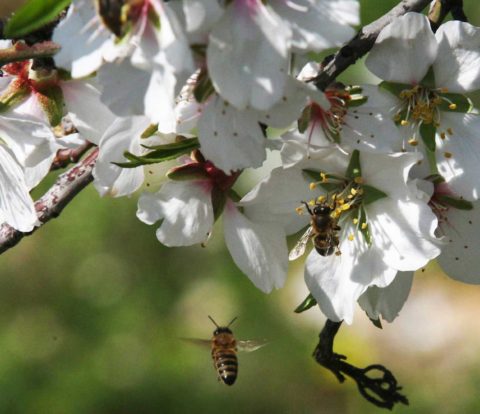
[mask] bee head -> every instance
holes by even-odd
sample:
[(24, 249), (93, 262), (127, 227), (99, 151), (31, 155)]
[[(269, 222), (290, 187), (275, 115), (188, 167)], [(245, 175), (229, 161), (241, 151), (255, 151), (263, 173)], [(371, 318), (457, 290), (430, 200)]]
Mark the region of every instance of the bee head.
[(232, 331), (227, 327), (218, 327), (213, 333), (215, 336), (223, 333), (232, 334)]
[(314, 207), (313, 212), (316, 215), (325, 215), (330, 214), (332, 210), (329, 206), (325, 205), (319, 205)]

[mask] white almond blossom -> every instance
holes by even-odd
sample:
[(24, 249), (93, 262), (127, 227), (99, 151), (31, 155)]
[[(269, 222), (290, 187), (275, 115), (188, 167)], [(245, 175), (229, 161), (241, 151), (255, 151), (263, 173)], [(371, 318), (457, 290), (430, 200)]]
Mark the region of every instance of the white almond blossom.
[(295, 0), (291, 1), (275, 0), (266, 4), (260, 0), (234, 0), (229, 4), (221, 17), (212, 27), (207, 50), (207, 63), (209, 73), (216, 91), (227, 101), (238, 109), (252, 108), (259, 110), (268, 110), (281, 99), (286, 87), (291, 50), (316, 51), (339, 45), (353, 36), (353, 31), (348, 25), (358, 23), (358, 5), (357, 1), (329, 0), (316, 1), (308, 0)]
[[(419, 200), (407, 182), (408, 171), (419, 160), (416, 154), (391, 154), (357, 153), (361, 176), (348, 178), (346, 173), (349, 157), (335, 149), (327, 150), (311, 149), (307, 159), (307, 147), (297, 142), (287, 142), (282, 151), (290, 168), (273, 170), (272, 175), (261, 183), (253, 198), (245, 206), (245, 212), (256, 218), (263, 218), (268, 210), (270, 220), (283, 221), (286, 230), (291, 234), (307, 224), (309, 218), (307, 213), (295, 218), (295, 209), (301, 207), (301, 201), (310, 201), (311, 205), (323, 202), (331, 203), (334, 196), (334, 212), (341, 228), (338, 232), (339, 243), (338, 251), (342, 253), (322, 256), (313, 249), (306, 262), (305, 278), (308, 288), (328, 318), (335, 321), (344, 320), (351, 324), (356, 301), (370, 286), (385, 287), (392, 283), (398, 271), (410, 271), (418, 269), (440, 253), (434, 234), (438, 221), (425, 201)], [(318, 183), (309, 183), (307, 172), (318, 171)], [(327, 184), (335, 187), (327, 193), (321, 187)]]
[[(479, 164), (476, 155), (480, 149), (480, 140), (477, 133), (480, 122), (477, 113), (469, 113), (470, 103), (462, 94), (476, 90), (480, 87), (480, 29), (464, 22), (452, 21), (442, 24), (435, 34), (431, 30), (428, 19), (423, 15), (415, 13), (407, 13), (382, 30), (366, 61), (367, 67), (376, 75), (388, 82), (384, 87), (389, 93), (385, 92), (371, 100), (380, 107), (387, 108), (403, 130), (403, 146), (405, 150), (414, 151), (423, 142), (422, 151), (435, 151), (433, 156), (426, 156), (430, 161), (430, 172), (435, 173), (437, 169), (447, 182), (453, 184), (458, 195), (470, 200), (476, 200), (480, 197)], [(432, 69), (434, 84), (429, 73)]]
[(239, 209), (236, 203), (229, 197), (228, 192), (238, 176), (238, 172), (228, 176), (208, 161), (188, 159), (184, 165), (174, 170), (179, 179), (165, 183), (157, 193), (142, 193), (138, 203), (137, 218), (150, 225), (161, 222), (156, 234), (159, 241), (168, 246), (187, 246), (206, 242), (211, 234), (213, 225), (219, 214), (223, 212), (225, 241), (234, 261), (258, 288), (267, 293), (274, 288), (280, 288), (284, 284), (288, 265), (286, 240), (283, 228), (267, 221), (253, 219)]
[[(101, 88), (101, 100), (118, 116), (147, 115), (153, 123), (159, 123), (159, 130), (166, 133), (174, 132), (175, 126), (175, 98), (186, 80), (194, 70), (193, 60), (186, 37), (170, 5), (158, 0), (147, 0), (125, 5), (130, 22), (121, 22), (127, 26), (131, 22), (131, 28), (119, 38), (109, 31), (95, 9), (92, 0), (76, 0), (70, 8), (67, 17), (55, 30), (53, 39), (63, 47), (56, 57), (56, 64), (71, 71), (73, 78), (82, 77), (98, 71)], [(76, 26), (81, 35), (80, 41), (71, 32)]]

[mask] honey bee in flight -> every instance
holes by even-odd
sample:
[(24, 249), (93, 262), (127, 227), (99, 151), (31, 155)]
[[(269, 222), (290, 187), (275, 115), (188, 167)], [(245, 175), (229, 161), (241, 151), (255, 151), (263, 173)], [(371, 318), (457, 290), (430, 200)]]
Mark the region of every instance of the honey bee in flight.
[(332, 213), (335, 209), (326, 203), (318, 203), (314, 205), (312, 210), (306, 202), (302, 201), (311, 217), (309, 227), (299, 240), (293, 249), (289, 252), (289, 260), (293, 261), (304, 254), (308, 241), (312, 239), (316, 251), (322, 256), (331, 256), (336, 249), (339, 256), (340, 252), (338, 249), (339, 241), (337, 233), (341, 228), (338, 224), (337, 219), (333, 217)]
[(238, 318), (236, 317), (226, 326), (220, 326), (215, 322), (211, 316), (207, 317), (213, 322), (216, 327), (211, 340), (207, 340), (191, 338), (184, 338), (189, 341), (201, 345), (209, 345), (211, 348), (211, 353), (215, 369), (217, 373), (218, 380), (227, 385), (233, 385), (236, 380), (238, 373), (238, 366), (237, 351), (252, 352), (266, 345), (267, 341), (247, 340), (236, 340), (230, 328), (231, 324)]

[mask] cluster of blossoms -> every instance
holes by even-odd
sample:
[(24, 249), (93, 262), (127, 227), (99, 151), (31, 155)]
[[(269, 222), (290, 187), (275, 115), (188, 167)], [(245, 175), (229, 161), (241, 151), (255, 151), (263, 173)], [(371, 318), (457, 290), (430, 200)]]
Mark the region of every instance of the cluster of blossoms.
[[(409, 12), (383, 29), (365, 63), (369, 70), (383, 80), (379, 85), (347, 86), (335, 83), (322, 92), (310, 82), (320, 70), (318, 63), (307, 63), (306, 54), (340, 46), (352, 37), (360, 18), (357, 0), (185, 0), (181, 1), (131, 0), (98, 7), (92, 0), (73, 0), (65, 17), (54, 30), (52, 40), (62, 47), (54, 57), (55, 65), (36, 65), (33, 60), (3, 65), (0, 88), (0, 221), (26, 233), (39, 224), (29, 192), (46, 176), (58, 151), (91, 143), (100, 148), (93, 174), (95, 187), (102, 196), (125, 197), (140, 190), (137, 217), (149, 225), (157, 224), (157, 240), (170, 247), (207, 243), (215, 221), (222, 217), (226, 245), (237, 266), (265, 293), (285, 283), (289, 259), (287, 236), (307, 230), (290, 254), (291, 261), (301, 256), (312, 240), (314, 245), (305, 262), (305, 282), (312, 296), (329, 320), (351, 322), (357, 302), (371, 319), (393, 321), (408, 296), (414, 272), (436, 258), (450, 277), (469, 283), (480, 283), (479, 255), (468, 254), (476, 239), (480, 191), (479, 169), (480, 139), (475, 132), (480, 121), (466, 93), (480, 89), (480, 29), (456, 20), (444, 24), (433, 34), (426, 16)], [(281, 163), (245, 195), (238, 194), (235, 183), (244, 170), (262, 166), (269, 150), (280, 154)], [(58, 136), (65, 118), (73, 124), (75, 133)]]

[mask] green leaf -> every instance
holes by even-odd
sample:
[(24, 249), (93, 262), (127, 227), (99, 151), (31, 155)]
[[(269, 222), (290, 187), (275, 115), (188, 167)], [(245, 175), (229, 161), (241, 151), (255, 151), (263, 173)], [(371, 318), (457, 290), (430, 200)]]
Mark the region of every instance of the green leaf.
[(358, 150), (354, 150), (351, 156), (347, 169), (346, 173), (346, 177), (350, 179), (353, 179), (357, 177), (361, 177), (360, 153)]
[(372, 186), (368, 185), (362, 185), (363, 192), (362, 199), (362, 204), (364, 205), (368, 205), (374, 202), (383, 198), (388, 197), (388, 195), (384, 192)]
[(315, 298), (310, 294), (305, 298), (305, 300), (293, 311), (296, 313), (301, 313), (309, 309), (317, 304), (317, 302)]
[(433, 68), (431, 65), (430, 67), (424, 78), (420, 81), (420, 85), (430, 89), (434, 89), (436, 88), (435, 79)]
[(199, 147), (198, 138), (193, 138), (191, 139), (187, 139), (179, 142), (151, 147), (144, 146), (145, 148), (154, 149), (153, 151), (142, 156), (138, 156), (127, 151), (123, 155), (130, 162), (114, 162), (113, 164), (123, 168), (133, 168), (144, 165), (159, 163), (178, 158), (179, 156), (190, 152), (194, 149)]
[(206, 101), (215, 91), (212, 83), (208, 73), (206, 70), (202, 70), (199, 75), (196, 81), (195, 88), (194, 86), (193, 94), (195, 98), (198, 103), (202, 103)]
[[(360, 207), (359, 218), (358, 216), (359, 222), (358, 227), (363, 235), (368, 246), (371, 246), (372, 242), (372, 238), (367, 220), (367, 216), (365, 210), (362, 205), (362, 207)], [(367, 224), (365, 228), (361, 228), (363, 223)]]
[(435, 198), (442, 203), (460, 210), (472, 210), (474, 205), (470, 202), (466, 200), (460, 199), (445, 195), (436, 195)]
[(219, 189), (215, 186), (214, 186), (211, 193), (211, 198), (214, 215), (214, 222), (216, 222), (221, 215), (223, 211), (226, 204), (227, 198), (227, 196), (225, 192)]
[(302, 133), (306, 131), (310, 122), (311, 116), (311, 105), (307, 105), (304, 109), (300, 117), (297, 122), (299, 132)]
[(17, 87), (14, 81), (10, 83), (10, 84), (3, 93), (0, 97), (0, 113), (7, 111), (13, 108), (21, 103), (28, 98), (31, 92), (30, 88), (25, 84), (23, 84)]
[(67, 7), (71, 2), (71, 0), (29, 0), (20, 8), (16, 12), (7, 22), (4, 31), (5, 38), (16, 38), (21, 37), (53, 21), (63, 9)]
[[(447, 99), (448, 101), (444, 100), (442, 102), (439, 106), (440, 110), (447, 112), (451, 112), (466, 113), (470, 112), (473, 107), (472, 101), (467, 97), (465, 95), (452, 93), (448, 93), (444, 94), (440, 94), (440, 96)], [(451, 103), (455, 104), (456, 108), (452, 109), (451, 110), (449, 100)]]
[(187, 139), (183, 139), (179, 141), (167, 144), (164, 144), (153, 146), (142, 145), (144, 148), (158, 151), (167, 150), (176, 150), (188, 148), (194, 149), (199, 147), (199, 145), (198, 138), (191, 138)]
[(432, 124), (427, 124), (423, 123), (420, 127), (420, 134), (423, 142), (426, 147), (429, 151), (434, 152), (436, 148), (436, 144), (435, 139), (436, 129), (434, 125)]
[(412, 89), (412, 85), (396, 83), (392, 82), (382, 81), (379, 85), (380, 88), (385, 90), (389, 92), (398, 97), (402, 91)]
[[(303, 169), (305, 170), (302, 170), (308, 177), (312, 179), (316, 182), (318, 186), (327, 192), (331, 192), (336, 191), (339, 189), (340, 185), (339, 183), (335, 183), (329, 182), (321, 183), (318, 181), (322, 178), (321, 177), (320, 175), (321, 171), (316, 171), (307, 169)], [(332, 175), (326, 174), (325, 173), (326, 178), (333, 178)]]
[(45, 88), (38, 89), (40, 93), (36, 96), (39, 104), (47, 116), (52, 127), (59, 125), (61, 121), (63, 116), (64, 102), (63, 93), (61, 87), (57, 85), (50, 85)]

